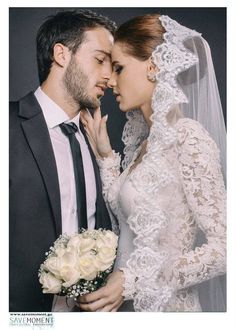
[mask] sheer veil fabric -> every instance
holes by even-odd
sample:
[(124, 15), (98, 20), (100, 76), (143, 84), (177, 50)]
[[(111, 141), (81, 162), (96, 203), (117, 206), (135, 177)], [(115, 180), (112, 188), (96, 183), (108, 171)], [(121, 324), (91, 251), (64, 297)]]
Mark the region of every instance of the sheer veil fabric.
[[(148, 137), (147, 154), (153, 152), (154, 144), (160, 150), (167, 148), (176, 141), (177, 134), (176, 130), (167, 120), (168, 115), (172, 113), (178, 116), (182, 116), (193, 119), (200, 122), (217, 144), (220, 154), (222, 172), (225, 180), (226, 176), (226, 133), (220, 98), (213, 64), (209, 45), (199, 33), (181, 25), (167, 16), (162, 15), (159, 18), (166, 31), (164, 35), (164, 42), (156, 48), (152, 54), (152, 59), (158, 69), (156, 75), (156, 85), (152, 99), (152, 105), (153, 113), (151, 118), (152, 124), (150, 132), (140, 111), (135, 110), (127, 113), (127, 122), (124, 128), (122, 139), (125, 145), (124, 153), (125, 155), (122, 165), (124, 170), (129, 165), (133, 157), (134, 152), (142, 143)], [(200, 301), (203, 311), (225, 311), (225, 277), (216, 277), (198, 286), (199, 291)], [(198, 233), (196, 245), (200, 245), (204, 242), (204, 238), (201, 232)]]

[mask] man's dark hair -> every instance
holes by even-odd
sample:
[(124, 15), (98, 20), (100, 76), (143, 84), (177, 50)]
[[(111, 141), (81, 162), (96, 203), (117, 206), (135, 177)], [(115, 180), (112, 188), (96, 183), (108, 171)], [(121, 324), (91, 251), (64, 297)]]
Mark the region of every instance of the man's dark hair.
[(90, 10), (81, 10), (73, 11), (62, 11), (52, 16), (49, 16), (47, 20), (42, 24), (38, 31), (36, 40), (37, 46), (37, 57), (38, 71), (40, 84), (42, 84), (48, 77), (53, 60), (53, 48), (56, 43), (61, 43), (67, 47), (74, 54), (78, 49), (84, 39), (85, 32), (99, 27), (103, 27), (109, 31), (113, 36), (116, 29), (116, 24), (106, 17), (98, 14)]

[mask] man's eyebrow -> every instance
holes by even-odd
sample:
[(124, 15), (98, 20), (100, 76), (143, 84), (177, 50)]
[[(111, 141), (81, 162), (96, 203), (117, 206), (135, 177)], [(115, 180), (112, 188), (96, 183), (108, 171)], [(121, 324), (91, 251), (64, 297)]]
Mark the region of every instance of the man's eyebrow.
[(97, 49), (97, 50), (94, 51), (96, 52), (100, 52), (104, 54), (109, 57), (111, 57), (111, 53), (107, 52), (106, 51)]

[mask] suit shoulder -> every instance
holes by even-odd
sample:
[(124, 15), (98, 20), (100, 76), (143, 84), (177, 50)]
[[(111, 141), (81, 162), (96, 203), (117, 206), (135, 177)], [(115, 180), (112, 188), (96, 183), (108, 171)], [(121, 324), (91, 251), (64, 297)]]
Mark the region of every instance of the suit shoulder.
[(10, 101), (9, 104), (9, 121), (10, 127), (16, 122), (18, 122), (17, 117), (18, 119), (19, 109), (19, 103), (21, 102), (17, 101)]
[(10, 101), (9, 104), (9, 110), (10, 112), (15, 111), (17, 111), (19, 108), (19, 101)]
[(24, 117), (24, 115), (22, 116), (21, 113), (21, 108), (28, 104), (31, 105), (32, 102), (33, 104), (34, 97), (33, 92), (31, 92), (29, 93), (18, 100), (16, 101), (10, 101), (9, 104), (9, 119), (12, 120), (13, 120), (14, 117), (14, 121), (16, 117), (19, 117), (20, 120), (20, 117)]

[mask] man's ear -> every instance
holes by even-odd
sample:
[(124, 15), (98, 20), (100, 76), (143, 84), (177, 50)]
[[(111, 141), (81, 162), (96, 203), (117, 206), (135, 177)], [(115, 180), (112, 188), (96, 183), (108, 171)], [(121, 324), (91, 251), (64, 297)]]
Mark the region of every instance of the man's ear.
[(156, 80), (156, 74), (158, 71), (157, 67), (153, 62), (152, 58), (150, 57), (147, 61), (147, 79), (152, 82), (155, 82)]
[(53, 51), (53, 56), (54, 60), (59, 66), (63, 67), (67, 64), (71, 57), (70, 51), (69, 51), (68, 47), (67, 47), (60, 43), (56, 43), (54, 46)]

